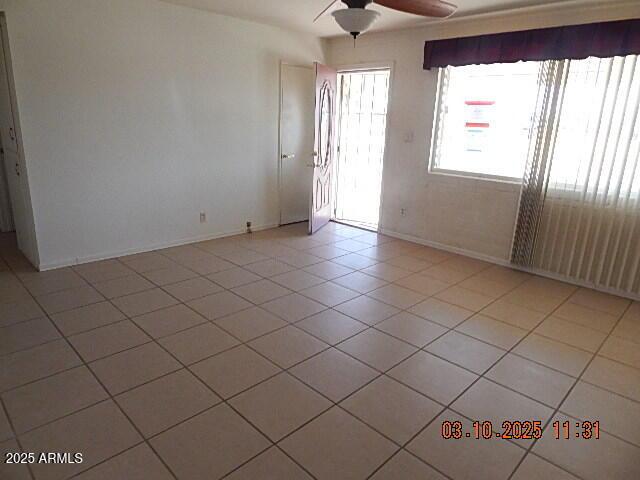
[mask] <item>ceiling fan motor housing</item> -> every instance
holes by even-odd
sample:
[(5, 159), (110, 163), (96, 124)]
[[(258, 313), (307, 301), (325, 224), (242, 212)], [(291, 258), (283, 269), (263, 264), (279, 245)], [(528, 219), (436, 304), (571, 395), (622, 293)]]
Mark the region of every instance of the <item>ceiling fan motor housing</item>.
[(368, 5), (374, 2), (372, 1), (374, 0), (342, 0), (344, 4), (345, 4), (350, 8), (359, 8), (363, 9)]

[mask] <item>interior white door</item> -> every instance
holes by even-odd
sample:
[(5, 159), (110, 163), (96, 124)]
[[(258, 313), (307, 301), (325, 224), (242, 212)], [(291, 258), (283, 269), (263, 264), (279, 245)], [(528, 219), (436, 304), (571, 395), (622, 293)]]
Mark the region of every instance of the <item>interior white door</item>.
[(332, 212), (332, 197), (336, 135), (336, 105), (337, 83), (337, 71), (324, 65), (316, 63), (315, 80), (315, 128), (312, 190), (310, 208), (309, 234), (314, 234), (331, 220)]
[(11, 205), (19, 249), (24, 251), (29, 249), (29, 228), (27, 222), (25, 194), (27, 185), (24, 180), (22, 160), (11, 99), (8, 70), (6, 61), (7, 55), (4, 43), (6, 36), (4, 31), (5, 25), (0, 22), (0, 133), (2, 156), (11, 201)]
[(311, 169), (314, 135), (313, 123), (314, 113), (314, 72), (311, 67), (288, 65), (283, 64), (281, 70), (280, 167), (280, 225), (306, 221), (309, 217), (309, 201), (311, 194), (311, 187), (313, 170)]

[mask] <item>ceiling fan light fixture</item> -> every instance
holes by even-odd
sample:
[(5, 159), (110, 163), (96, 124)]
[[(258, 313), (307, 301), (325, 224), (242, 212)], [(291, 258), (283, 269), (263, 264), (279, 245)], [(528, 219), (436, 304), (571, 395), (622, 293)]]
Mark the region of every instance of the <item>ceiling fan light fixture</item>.
[(362, 8), (348, 8), (331, 12), (336, 21), (343, 30), (355, 37), (362, 33), (366, 32), (370, 28), (380, 15), (378, 11)]

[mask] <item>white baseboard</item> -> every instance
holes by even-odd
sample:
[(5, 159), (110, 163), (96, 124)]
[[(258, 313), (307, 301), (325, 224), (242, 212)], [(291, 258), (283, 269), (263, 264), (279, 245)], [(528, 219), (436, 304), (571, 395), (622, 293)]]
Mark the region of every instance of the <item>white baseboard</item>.
[(489, 262), (497, 265), (559, 281), (580, 287), (586, 288), (636, 301), (640, 301), (640, 295), (597, 285), (588, 282), (547, 271), (535, 268), (527, 268), (512, 264), (509, 260), (480, 253), (436, 242), (426, 240), (421, 238), (403, 234), (385, 229), (381, 229), (381, 233), (388, 236), (439, 249), (445, 251)]
[[(600, 286), (584, 281), (539, 269), (522, 267), (511, 264), (509, 260), (484, 254), (469, 250), (385, 229), (380, 229), (380, 233), (395, 238), (484, 261), (513, 269), (578, 286), (630, 299), (636, 301), (640, 301), (640, 295)], [(209, 234), (143, 247), (59, 261), (40, 265), (39, 271), (44, 271), (116, 258), (123, 256), (149, 252), (179, 246), (238, 235), (247, 232), (243, 229), (229, 232)], [(254, 232), (265, 230), (278, 227), (277, 223), (252, 228)]]
[[(174, 241), (156, 244), (124, 250), (98, 254), (89, 256), (63, 260), (41, 264), (38, 269), (40, 271), (46, 271), (66, 267), (106, 260), (134, 254), (151, 252), (162, 249), (186, 245), (211, 240), (233, 236), (246, 233), (246, 229), (232, 231), (221, 233), (208, 234), (186, 238)], [(276, 228), (278, 224), (271, 224), (257, 227), (251, 227), (253, 232)]]
[(626, 298), (635, 301), (640, 301), (640, 295), (625, 291), (618, 290), (613, 288), (600, 286), (589, 282), (536, 268), (531, 268), (521, 267), (514, 265), (510, 265), (510, 268), (533, 274), (573, 285), (598, 291), (604, 293)]
[(381, 229), (380, 233), (392, 237), (445, 251), (496, 264), (498, 265), (512, 267), (510, 263), (507, 259), (500, 258), (461, 248), (424, 239), (419, 237), (403, 234), (385, 229)]

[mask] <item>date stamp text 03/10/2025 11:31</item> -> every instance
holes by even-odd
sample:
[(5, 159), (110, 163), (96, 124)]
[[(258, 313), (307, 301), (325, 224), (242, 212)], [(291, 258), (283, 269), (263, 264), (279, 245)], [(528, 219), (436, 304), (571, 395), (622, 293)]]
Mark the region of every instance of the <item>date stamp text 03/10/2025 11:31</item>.
[[(543, 422), (538, 420), (514, 421), (505, 420), (501, 425), (495, 425), (490, 421), (472, 421), (470, 429), (466, 429), (462, 421), (447, 421), (442, 422), (441, 434), (444, 439), (458, 440), (467, 438), (474, 439), (490, 439), (495, 438), (507, 440), (535, 440), (543, 437)], [(551, 435), (557, 440), (582, 439), (600, 439), (600, 421), (594, 421), (554, 421), (551, 429), (544, 433)]]

